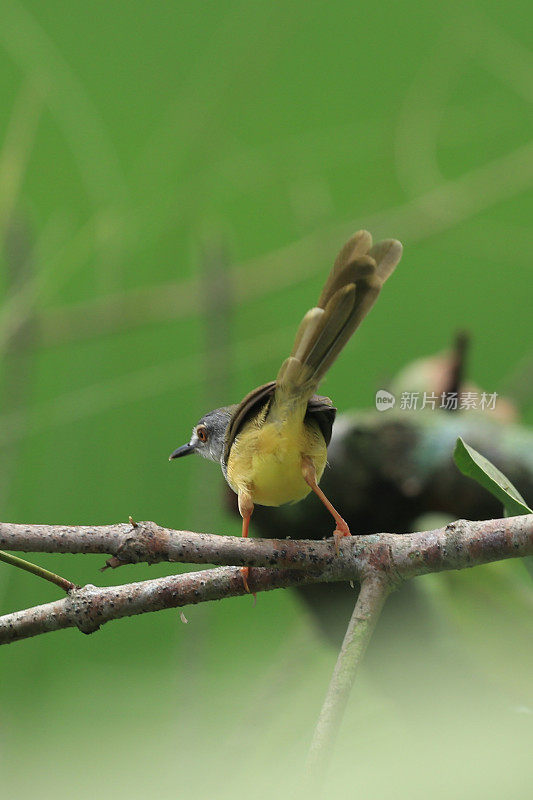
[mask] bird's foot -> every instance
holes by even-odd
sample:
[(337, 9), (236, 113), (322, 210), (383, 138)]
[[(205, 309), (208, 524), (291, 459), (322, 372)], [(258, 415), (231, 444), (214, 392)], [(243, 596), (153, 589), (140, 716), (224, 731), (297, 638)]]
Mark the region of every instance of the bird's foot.
[(335, 546), (336, 555), (338, 556), (340, 551), (340, 540), (345, 537), (352, 536), (348, 525), (342, 518), (337, 521), (337, 526), (333, 534)]
[(257, 594), (251, 591), (248, 584), (248, 579), (250, 571), (250, 567), (241, 567), (240, 571), (243, 583), (245, 590), (248, 594), (253, 594), (254, 600), (254, 606), (257, 600)]

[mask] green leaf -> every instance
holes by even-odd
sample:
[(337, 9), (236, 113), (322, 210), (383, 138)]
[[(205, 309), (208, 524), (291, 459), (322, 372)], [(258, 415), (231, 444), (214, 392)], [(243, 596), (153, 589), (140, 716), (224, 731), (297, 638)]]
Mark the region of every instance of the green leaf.
[(508, 515), (519, 515), (533, 513), (532, 509), (528, 507), (524, 499), (504, 474), (497, 469), (492, 463), (474, 449), (467, 445), (460, 436), (457, 440), (454, 452), (454, 459), (457, 466), (464, 475), (471, 478), (492, 493), (495, 497), (501, 501)]

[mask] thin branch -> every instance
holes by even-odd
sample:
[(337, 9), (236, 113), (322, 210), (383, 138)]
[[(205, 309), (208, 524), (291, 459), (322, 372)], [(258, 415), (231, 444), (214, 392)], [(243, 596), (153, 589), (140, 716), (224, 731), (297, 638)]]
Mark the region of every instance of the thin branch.
[(303, 569), (328, 566), (334, 563), (343, 565), (341, 580), (359, 579), (370, 566), (404, 579), (431, 572), (469, 567), (507, 558), (533, 555), (533, 514), (515, 517), (482, 521), (459, 520), (435, 530), (405, 534), (386, 533), (348, 537), (341, 540), (340, 555), (336, 556), (333, 540), (251, 539), (170, 529), (151, 522), (122, 523), (102, 526), (76, 526), (0, 523), (0, 548), (12, 551), (60, 553), (87, 553), (112, 555), (106, 566), (113, 567), (137, 562), (156, 563), (164, 561), (203, 564), (258, 566)]
[(363, 580), (354, 610), (346, 632), (331, 680), (315, 730), (308, 757), (306, 779), (308, 787), (317, 787), (324, 775), (325, 769), (337, 736), (355, 677), (387, 597), (392, 586), (377, 573), (373, 573)]
[[(224, 567), (118, 586), (101, 588), (89, 584), (70, 592), (67, 598), (0, 617), (0, 645), (52, 631), (74, 627), (87, 634), (94, 632), (107, 622), (124, 617), (233, 597), (247, 595), (240, 570), (233, 567)], [(248, 581), (250, 588), (254, 593), (309, 583), (338, 580), (332, 570), (305, 572), (301, 570), (259, 569), (251, 572)]]
[(80, 588), (79, 586), (46, 569), (13, 555), (0, 551), (0, 560), (6, 563), (35, 575), (48, 581), (58, 586), (65, 591), (69, 592), (76, 588)]
[[(0, 524), (0, 544), (11, 550), (37, 550), (41, 552), (110, 553), (119, 555), (120, 562), (145, 560), (150, 562), (168, 560), (198, 563), (245, 565), (253, 567), (249, 581), (251, 590), (257, 592), (310, 583), (354, 580), (359, 583), (373, 574), (391, 586), (403, 580), (431, 572), (465, 568), (507, 558), (533, 555), (533, 514), (481, 522), (459, 521), (437, 530), (404, 535), (388, 534), (343, 538), (338, 556), (333, 541), (257, 540), (169, 530), (148, 522), (96, 527), (82, 527)], [(239, 569), (225, 567), (115, 587), (99, 588), (90, 585), (71, 591), (67, 599), (0, 617), (0, 644), (59, 629), (75, 626), (89, 634), (106, 622), (122, 617), (246, 594)]]
[(13, 551), (61, 553), (81, 553), (108, 554), (112, 556), (106, 563), (106, 567), (115, 568), (122, 565), (143, 562), (152, 564), (165, 561), (186, 563), (301, 568), (326, 565), (334, 559), (335, 553), (332, 539), (325, 541), (280, 539), (250, 539), (169, 529), (150, 522), (134, 522), (100, 526), (72, 526), (6, 523), (0, 523), (0, 547)]

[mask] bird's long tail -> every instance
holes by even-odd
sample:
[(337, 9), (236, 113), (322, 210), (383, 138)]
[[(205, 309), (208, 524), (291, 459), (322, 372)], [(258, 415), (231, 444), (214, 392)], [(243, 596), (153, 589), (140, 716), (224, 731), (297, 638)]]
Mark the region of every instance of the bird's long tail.
[(299, 327), (290, 357), (282, 365), (277, 376), (274, 400), (271, 406), (271, 412), (300, 409), (304, 413), (309, 399), (315, 392), (321, 380), (375, 302), (384, 283), (396, 267), (402, 255), (402, 244), (396, 240), (389, 239), (372, 246), (372, 236), (363, 230), (356, 233), (341, 250), (325, 284), (317, 305), (306, 313)]

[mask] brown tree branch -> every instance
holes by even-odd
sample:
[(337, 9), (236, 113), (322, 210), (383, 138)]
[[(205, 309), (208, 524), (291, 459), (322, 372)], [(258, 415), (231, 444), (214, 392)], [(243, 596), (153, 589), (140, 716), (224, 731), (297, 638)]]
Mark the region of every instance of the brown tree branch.
[(464, 568), (507, 558), (533, 555), (533, 514), (515, 517), (482, 521), (459, 520), (436, 530), (403, 534), (386, 533), (348, 537), (341, 540), (339, 557), (336, 556), (333, 540), (251, 539), (168, 529), (151, 522), (136, 522), (99, 526), (76, 526), (0, 523), (0, 549), (29, 552), (109, 554), (113, 557), (107, 562), (110, 567), (139, 562), (156, 563), (164, 561), (186, 563), (288, 568), (293, 569), (324, 568), (333, 564), (343, 565), (341, 580), (357, 580), (370, 567), (391, 573), (401, 580), (430, 572)]
[[(27, 609), (0, 617), (0, 645), (40, 634), (71, 627), (78, 627), (84, 634), (92, 633), (107, 622), (124, 617), (243, 595), (247, 594), (240, 570), (232, 566), (213, 569), (111, 587), (97, 587), (89, 584), (81, 588), (71, 591), (65, 599)], [(262, 568), (252, 571), (248, 581), (251, 591), (257, 592), (289, 587), (310, 582), (339, 580), (336, 570), (310, 572)]]
[[(196, 563), (235, 564), (252, 566), (247, 582), (253, 593), (309, 583), (353, 580), (360, 584), (360, 591), (313, 737), (304, 784), (316, 788), (323, 777), (356, 673), (388, 594), (401, 581), (424, 573), (465, 568), (497, 560), (533, 554), (533, 519), (532, 515), (480, 522), (457, 521), (437, 530), (402, 535), (380, 534), (344, 538), (337, 554), (333, 540), (253, 540), (165, 529), (150, 522), (93, 527), (0, 524), (0, 547), (44, 552), (109, 553), (108, 567), (140, 561), (184, 561)], [(113, 587), (99, 588), (91, 585), (73, 588), (64, 599), (0, 617), (0, 645), (59, 629), (74, 627), (87, 634), (94, 632), (104, 623), (124, 617), (246, 594), (241, 572), (235, 565)]]
[[(12, 550), (29, 550), (41, 552), (110, 553), (122, 563), (144, 560), (150, 562), (166, 560), (200, 563), (246, 565), (253, 567), (249, 581), (251, 590), (257, 592), (309, 583), (353, 580), (360, 583), (370, 576), (376, 576), (391, 588), (403, 580), (430, 572), (465, 568), (506, 558), (533, 555), (533, 514), (482, 522), (459, 521), (437, 530), (403, 535), (381, 534), (344, 538), (337, 556), (333, 541), (256, 540), (171, 530), (149, 523), (88, 527), (0, 524), (0, 546)], [(0, 617), (0, 644), (63, 628), (76, 626), (85, 633), (90, 633), (106, 622), (121, 617), (245, 594), (239, 570), (226, 567), (115, 587), (99, 588), (90, 585), (73, 591), (63, 600)]]

